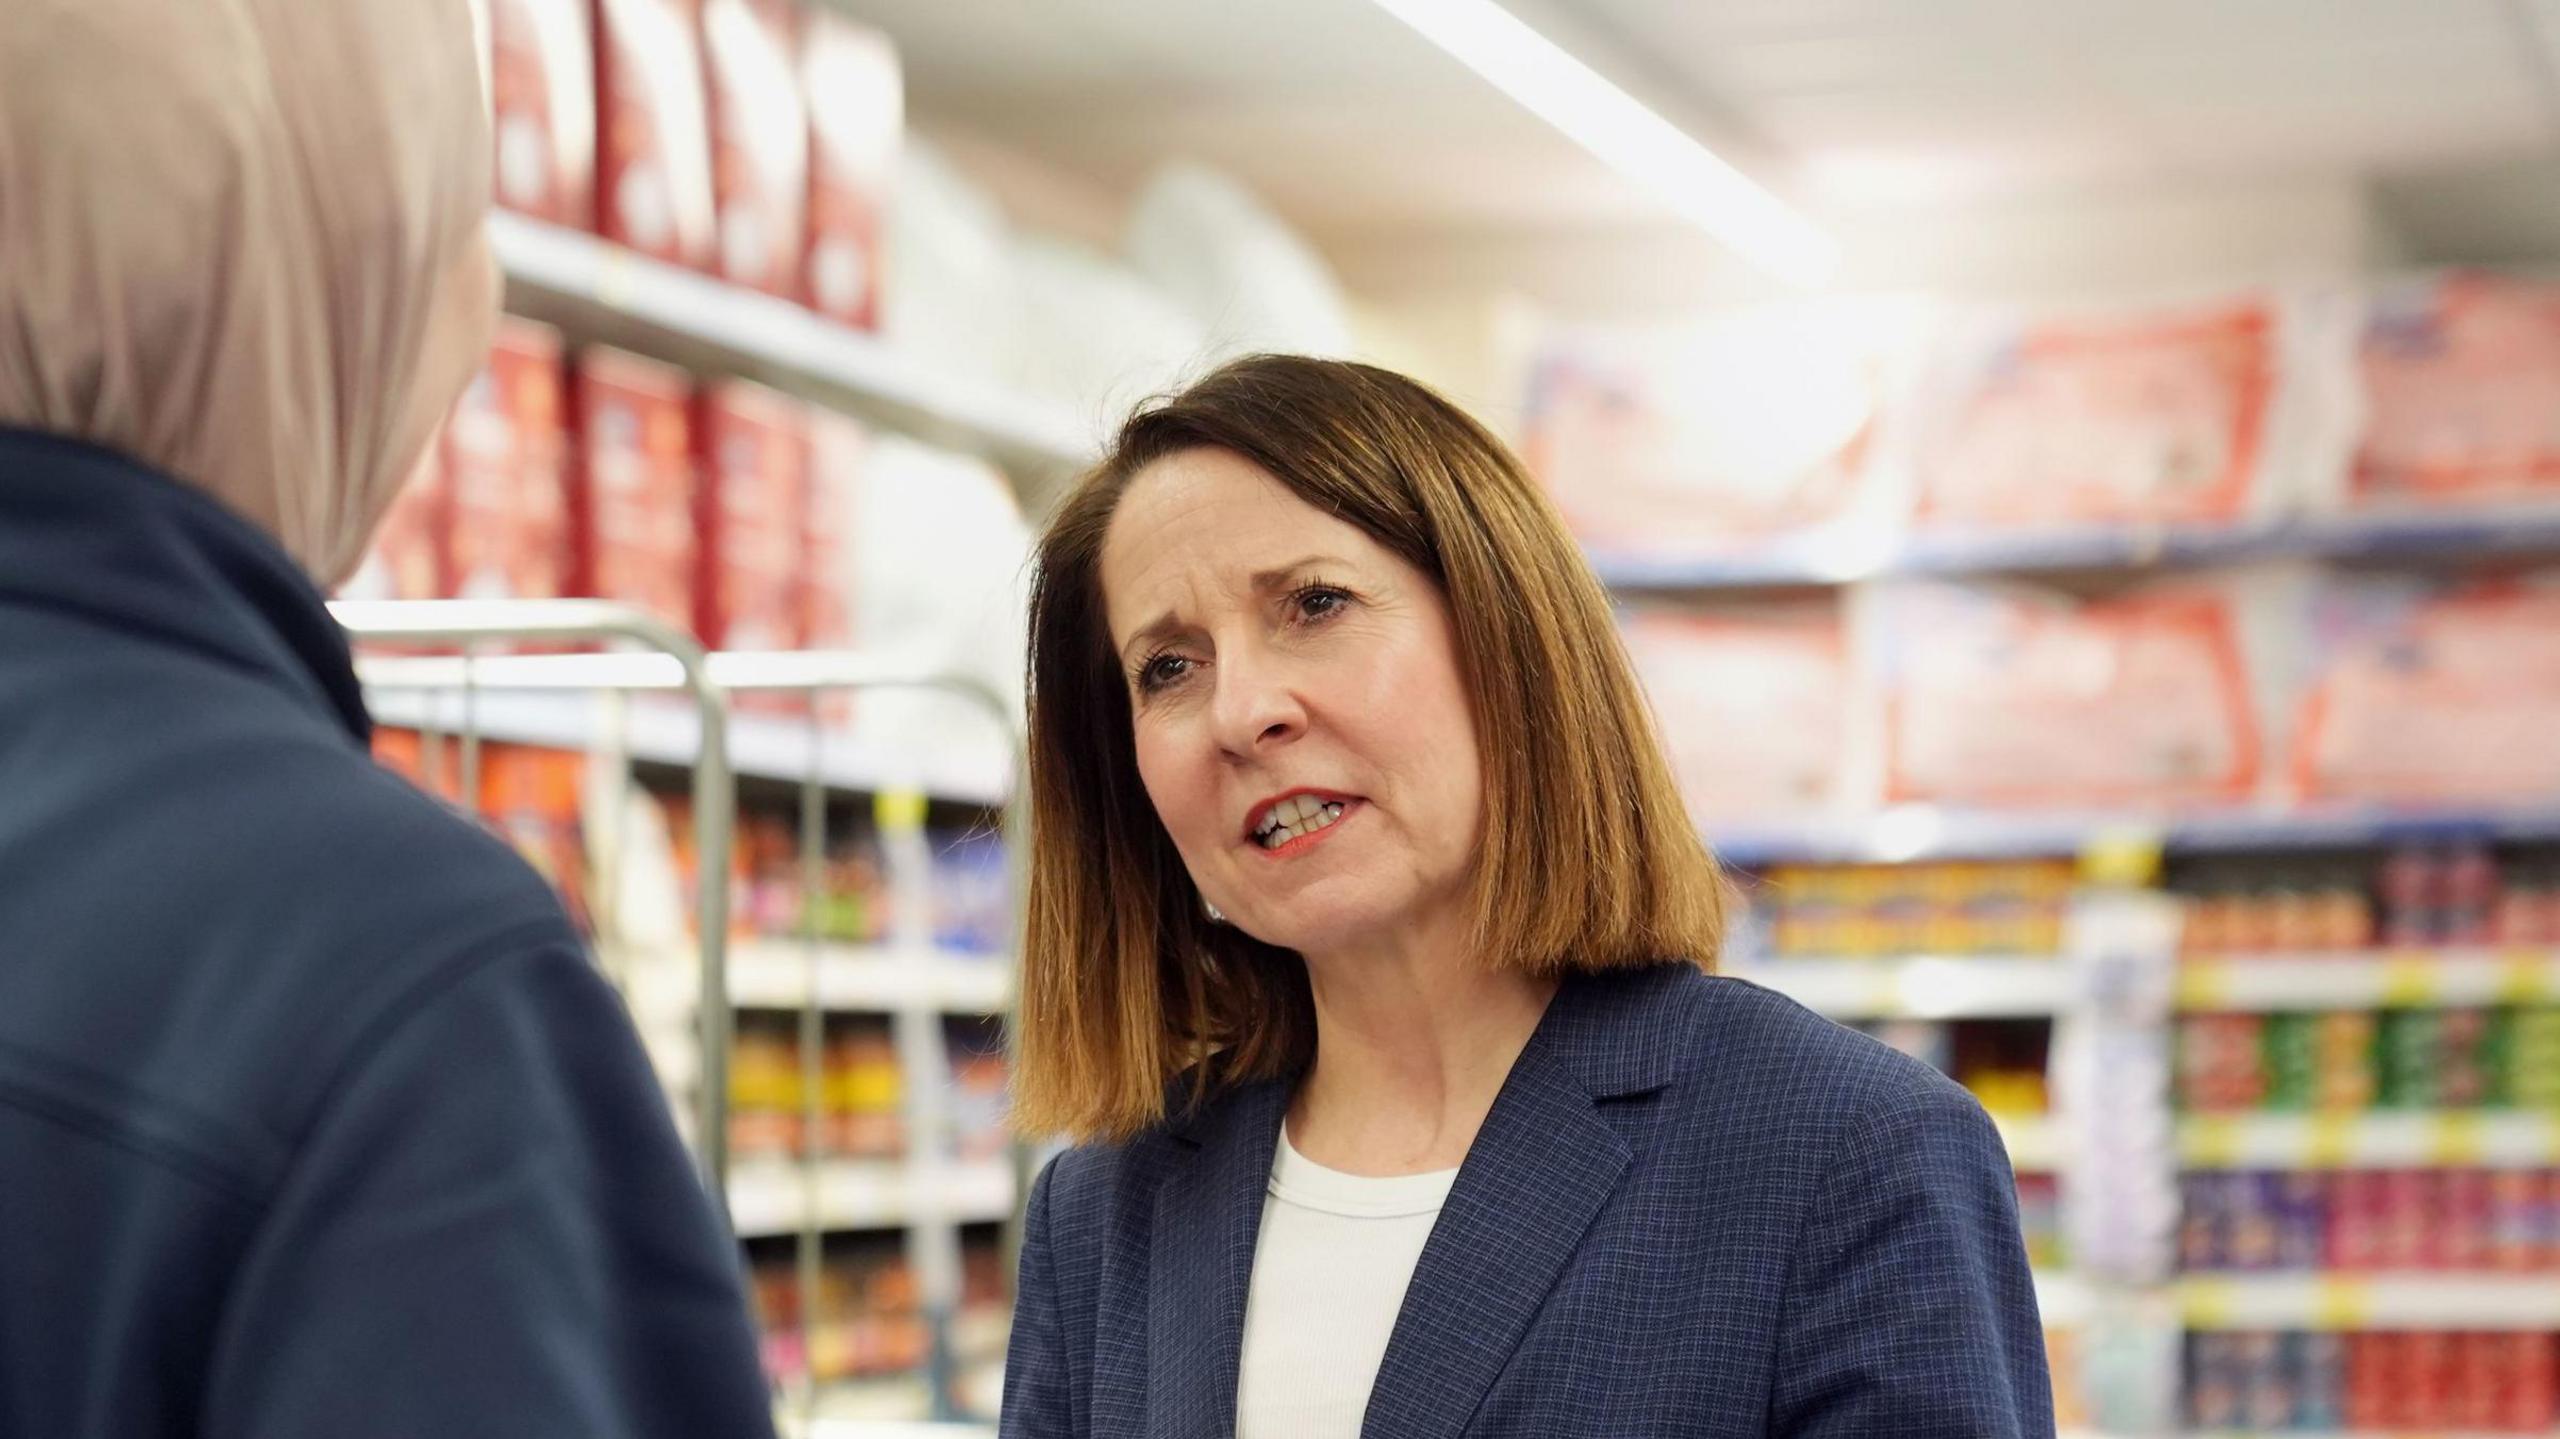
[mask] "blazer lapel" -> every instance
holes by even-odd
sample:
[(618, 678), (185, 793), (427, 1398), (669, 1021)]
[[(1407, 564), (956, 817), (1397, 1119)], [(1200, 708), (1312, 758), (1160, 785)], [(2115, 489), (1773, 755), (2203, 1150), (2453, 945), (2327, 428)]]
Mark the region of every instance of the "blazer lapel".
[(1149, 1403), (1146, 1432), (1150, 1439), (1188, 1439), (1233, 1434), (1247, 1292), (1269, 1176), (1288, 1093), (1285, 1082), (1267, 1081), (1243, 1087), (1192, 1128), (1199, 1151), (1162, 1182), (1156, 1194), (1148, 1297)]
[(1591, 1097), (1553, 1064), (1525, 1053), (1467, 1156), (1417, 1264), (1376, 1380), (1362, 1433), (1380, 1439), (1443, 1439), (1460, 1433), (1519, 1343), (1580, 1239), (1620, 1180), (1631, 1155), (1626, 1141), (1594, 1112)]
[(1598, 1102), (1655, 1090), (1675, 1077), (1684, 1013), (1704, 989), (1694, 968), (1670, 966), (1568, 979), (1516, 1064), (1471, 1147), (1417, 1264), (1389, 1341), (1363, 1423), (1365, 1439), (1449, 1439), (1462, 1433), (1514, 1353), (1581, 1240), (1622, 1179), (1634, 1153), (1626, 1137), (1603, 1116)]

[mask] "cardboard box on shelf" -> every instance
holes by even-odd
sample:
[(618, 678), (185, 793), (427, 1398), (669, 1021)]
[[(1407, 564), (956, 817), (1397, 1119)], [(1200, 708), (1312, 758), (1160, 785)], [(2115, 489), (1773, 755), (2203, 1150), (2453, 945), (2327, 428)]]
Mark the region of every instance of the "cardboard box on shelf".
[(705, 81), (700, 42), (701, 0), (597, 0), (598, 229), (606, 238), (656, 258), (698, 269), (711, 269), (715, 260), (716, 226)]
[(450, 523), (450, 488), (437, 442), (430, 443), (382, 518), (360, 567), (339, 589), (339, 597), (354, 600), (410, 600), (442, 598), (448, 591), (447, 549)]
[(805, 293), (815, 309), (828, 317), (866, 330), (879, 328), (886, 216), (904, 130), (904, 92), (899, 57), (886, 35), (821, 9), (805, 16), (799, 65), (810, 118)]
[(1595, 550), (1616, 556), (1671, 557), (1720, 554), (1790, 534), (1890, 531), (1902, 509), (1881, 464), (1896, 422), (1894, 401), (1918, 348), (1921, 318), (1911, 306), (1835, 303), (1766, 306), (1708, 320), (1567, 329), (1546, 337), (1532, 365), (1524, 456), (1579, 537)]
[(2560, 797), (2560, 751), (2548, 742), (2560, 722), (2560, 570), (2533, 574), (2439, 581), (2410, 576), (2337, 576), (2317, 591), (2308, 625), (2312, 670), (2296, 720), (2293, 780), (2306, 800), (2524, 802)]
[(1922, 385), (1924, 424), (1915, 459), (1918, 521), (1924, 525), (1979, 528), (2157, 523), (2220, 524), (2239, 520), (2259, 501), (2282, 371), (2282, 314), (2270, 298), (2199, 309), (2032, 318), (1979, 315), (1952, 326), (1937, 347)]
[(467, 599), (544, 599), (568, 594), (571, 570), (568, 481), (568, 441), (561, 336), (550, 328), (511, 318), (502, 322), (486, 365), (466, 391), (447, 426), (444, 445), (452, 495), (451, 593)]
[(494, 199), (504, 207), (550, 222), (590, 229), (596, 224), (596, 55), (591, 25), (591, 0), (490, 0), (488, 15), (494, 162)]
[(697, 396), (695, 433), (698, 449), (697, 534), (702, 548), (696, 595), (697, 633), (713, 649), (770, 651), (798, 648), (804, 636), (800, 605), (806, 587), (810, 504), (806, 409), (798, 401), (749, 382), (730, 380), (705, 386)]
[(2369, 300), (2357, 359), (2365, 422), (2350, 478), (2351, 499), (2356, 505), (2429, 507), (2560, 498), (2560, 368), (2560, 284), (2481, 274), (2459, 274), (2384, 288)]
[(1659, 716), (1663, 740), (1693, 816), (1704, 823), (1790, 816), (1835, 809), (1844, 801), (1852, 689), (1848, 644), (1837, 602), (1828, 599), (1689, 613), (1658, 606), (1632, 610), (1623, 621), (1624, 643)]
[(1891, 802), (2105, 807), (2238, 801), (2251, 798), (2261, 782), (2263, 742), (2241, 598), (2237, 585), (2174, 581), (2091, 598), (2023, 586), (1905, 584), (1873, 598), (1875, 670), (1882, 693), (1887, 797)]
[(720, 272), (730, 280), (790, 299), (801, 299), (809, 194), (810, 119), (798, 71), (799, 11), (786, 0), (703, 0), (703, 31), (708, 80), (714, 185), (718, 215)]
[(574, 372), (573, 405), (580, 455), (571, 487), (573, 582), (576, 593), (631, 603), (689, 632), (695, 620), (694, 460), (689, 419), (690, 381), (682, 371), (620, 351), (594, 347), (579, 354)]

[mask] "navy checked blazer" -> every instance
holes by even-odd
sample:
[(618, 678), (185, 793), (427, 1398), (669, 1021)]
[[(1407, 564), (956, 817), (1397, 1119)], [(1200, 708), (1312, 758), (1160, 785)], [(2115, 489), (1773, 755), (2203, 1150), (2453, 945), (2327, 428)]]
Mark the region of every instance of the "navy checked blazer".
[[(1897, 1439), (2011, 1439), (2054, 1432), (2039, 1316), (2002, 1141), (1972, 1097), (1930, 1068), (1749, 983), (1668, 965), (1568, 980), (1516, 1063), (1465, 1159), (1415, 1270), (1366, 1410), (1363, 1439), (1607, 1436), (1893, 1436)], [(1004, 1439), (1182, 1439), (1233, 1434), (1248, 1280), (1288, 1083), (1246, 1084), (1126, 1144), (1075, 1148), (1046, 1166), (1029, 1201), (1000, 1432)]]

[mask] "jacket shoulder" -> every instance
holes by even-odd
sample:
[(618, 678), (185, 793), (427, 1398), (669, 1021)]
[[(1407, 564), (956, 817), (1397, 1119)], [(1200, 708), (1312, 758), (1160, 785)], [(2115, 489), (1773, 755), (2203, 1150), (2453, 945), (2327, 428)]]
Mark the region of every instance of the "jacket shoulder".
[(1836, 1140), (1857, 1129), (1915, 1113), (1988, 1130), (1988, 1121), (1975, 1097), (1937, 1069), (1878, 1040), (1820, 1016), (1796, 1001), (1744, 979), (1699, 975), (1683, 1036), (1687, 1050), (1680, 1089), (1685, 1109), (1710, 1108), (1747, 1125), (1801, 1140)]

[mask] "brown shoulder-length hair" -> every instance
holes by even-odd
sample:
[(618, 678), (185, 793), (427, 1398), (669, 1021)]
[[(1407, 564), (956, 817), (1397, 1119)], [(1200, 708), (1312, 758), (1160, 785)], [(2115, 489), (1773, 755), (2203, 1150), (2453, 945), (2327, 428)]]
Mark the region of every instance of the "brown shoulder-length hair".
[(1013, 1124), (1026, 1134), (1124, 1140), (1161, 1121), (1186, 1072), (1195, 1101), (1239, 1081), (1294, 1074), (1312, 1057), (1316, 1022), (1300, 957), (1210, 920), (1139, 779), (1127, 692), (1109, 636), (1098, 564), (1108, 526), (1131, 482), (1156, 460), (1198, 448), (1223, 448), (1253, 462), (1310, 505), (1352, 524), (1434, 580), (1445, 594), (1483, 758), (1484, 827), (1474, 883), (1474, 940), (1485, 964), (1541, 974), (1636, 965), (1678, 957), (1712, 969), (1722, 940), (1726, 887), (1678, 796), (1602, 589), (1525, 467), (1481, 425), (1420, 383), (1371, 366), (1299, 357), (1262, 355), (1237, 361), (1129, 418), (1104, 458), (1069, 494), (1039, 540), (1030, 597), (1028, 676), (1031, 855), (1020, 1003), (1014, 1031)]

